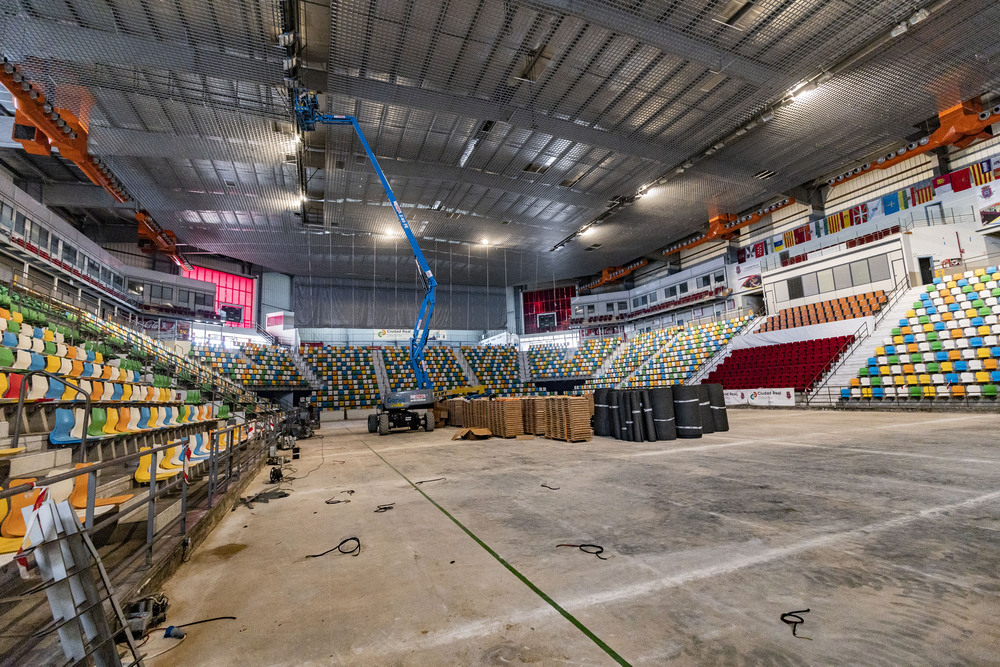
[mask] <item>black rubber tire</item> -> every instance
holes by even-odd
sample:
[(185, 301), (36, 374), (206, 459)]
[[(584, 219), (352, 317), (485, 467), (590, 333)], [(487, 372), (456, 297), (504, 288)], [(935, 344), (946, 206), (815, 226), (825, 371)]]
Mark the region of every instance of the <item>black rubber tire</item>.
[(390, 432), (389, 417), (388, 413), (383, 413), (378, 416), (378, 427), (377, 431), (380, 436), (386, 435)]
[(369, 414), (367, 420), (368, 433), (376, 433), (378, 429), (378, 414)]
[(434, 429), (434, 417), (432, 413), (429, 412), (424, 414), (423, 421), (423, 427), (426, 432), (432, 432)]

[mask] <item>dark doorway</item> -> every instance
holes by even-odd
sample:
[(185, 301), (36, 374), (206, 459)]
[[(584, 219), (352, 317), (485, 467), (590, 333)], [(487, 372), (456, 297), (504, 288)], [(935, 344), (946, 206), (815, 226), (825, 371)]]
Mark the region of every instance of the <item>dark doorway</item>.
[(921, 280), (921, 284), (929, 284), (933, 282), (933, 257), (918, 257), (918, 263)]

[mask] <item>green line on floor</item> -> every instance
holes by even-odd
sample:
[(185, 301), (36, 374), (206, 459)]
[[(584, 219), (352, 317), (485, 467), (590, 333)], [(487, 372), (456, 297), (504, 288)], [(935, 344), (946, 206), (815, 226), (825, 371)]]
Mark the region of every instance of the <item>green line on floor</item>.
[(363, 444), (447, 517), (481, 547), (524, 584), (577, 628), (620, 665), (631, 665), (629, 663), (584, 625), (573, 615), (557, 603), (484, 542), (449, 512), (428, 495), (405, 475), (366, 443)]

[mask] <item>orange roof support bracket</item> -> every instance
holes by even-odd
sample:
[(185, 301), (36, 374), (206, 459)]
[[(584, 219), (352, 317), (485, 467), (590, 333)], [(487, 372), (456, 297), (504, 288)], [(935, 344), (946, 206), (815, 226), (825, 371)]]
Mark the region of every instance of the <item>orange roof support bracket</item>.
[(603, 269), (599, 278), (587, 284), (580, 287), (581, 291), (591, 290), (602, 285), (618, 281), (624, 278), (636, 270), (649, 264), (648, 260), (643, 258), (620, 267), (610, 267)]
[(175, 234), (171, 231), (163, 229), (152, 217), (148, 212), (139, 210), (135, 214), (138, 225), (139, 247), (145, 253), (160, 252), (168, 256), (176, 265), (189, 271), (194, 269), (189, 263), (177, 250), (176, 245), (177, 239)]
[[(42, 92), (23, 76), (14, 63), (3, 57), (0, 61), (0, 84), (10, 92), (16, 103), (15, 124), (13, 138), (24, 146), (25, 150), (34, 154), (49, 155), (54, 147), (61, 156), (74, 162), (93, 183), (105, 189), (119, 202), (129, 201), (130, 197), (121, 183), (88, 152), (88, 131), (74, 114), (64, 109), (55, 108)], [(39, 133), (45, 137), (47, 141), (42, 140)]]
[(939, 113), (939, 127), (930, 136), (913, 143), (872, 163), (868, 163), (863, 167), (837, 177), (835, 181), (829, 183), (831, 187), (850, 180), (870, 169), (884, 169), (935, 149), (953, 145), (959, 148), (966, 148), (981, 140), (990, 138), (994, 135), (989, 129), (992, 124), (1000, 121), (1000, 115), (982, 109), (981, 101), (977, 98), (954, 106)]
[(740, 229), (760, 221), (763, 217), (797, 202), (794, 198), (790, 197), (765, 207), (759, 208), (756, 212), (739, 217), (729, 214), (719, 214), (709, 219), (709, 229), (701, 235), (689, 241), (676, 243), (663, 250), (662, 254), (668, 256), (686, 249), (692, 248), (712, 240), (725, 240), (730, 238)]

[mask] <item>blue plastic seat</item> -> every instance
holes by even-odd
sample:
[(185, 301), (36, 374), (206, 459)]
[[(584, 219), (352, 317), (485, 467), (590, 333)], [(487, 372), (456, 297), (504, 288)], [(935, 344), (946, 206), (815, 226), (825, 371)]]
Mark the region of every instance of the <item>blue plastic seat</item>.
[(967, 280), (963, 278), (957, 281), (957, 286), (959, 287), (963, 287), (968, 285), (969, 284)]
[(174, 411), (172, 407), (168, 406), (161, 408), (165, 414), (163, 421), (163, 426), (176, 426)]
[(946, 382), (950, 384), (954, 384), (959, 382), (959, 377), (957, 373), (946, 373), (945, 378)]
[(143, 405), (140, 409), (140, 418), (136, 427), (143, 430), (147, 430), (150, 428), (149, 421), (151, 417), (151, 413), (149, 407)]
[(908, 334), (904, 336), (904, 342), (909, 344), (910, 343), (915, 343), (915, 336), (912, 334)]
[(845, 398), (850, 398), (850, 389), (848, 388), (842, 388), (841, 391), (841, 397), (847, 399)]
[(901, 327), (909, 326), (909, 320), (906, 318), (902, 318), (898, 320), (898, 325)]
[(893, 355), (896, 353), (896, 349), (894, 345), (886, 345), (885, 348), (886, 355)]
[(968, 365), (966, 361), (955, 361), (954, 366), (955, 371), (960, 372), (966, 372), (968, 369)]
[(49, 385), (48, 390), (44, 398), (47, 400), (60, 400), (66, 388), (65, 384), (59, 380), (53, 378), (49, 380)]
[(45, 357), (41, 354), (31, 352), (31, 361), (27, 370), (30, 371), (39, 371), (44, 370), (45, 366)]
[(992, 383), (1000, 382), (1000, 371), (994, 371), (990, 372), (990, 379)]
[(976, 347), (976, 348), (984, 346), (984, 340), (980, 337), (972, 337), (969, 342), (970, 347)]
[(942, 278), (938, 277), (937, 277), (933, 279), (933, 284), (935, 285), (939, 285), (943, 283)]
[(40, 327), (35, 327), (33, 331), (33, 338), (40, 339), (44, 339), (44, 330)]
[(112, 396), (111, 400), (116, 401), (120, 401), (124, 393), (124, 385), (117, 383), (113, 383), (113, 389)]
[(884, 391), (882, 387), (874, 387), (872, 391), (873, 393), (873, 397), (878, 398), (883, 398), (884, 396)]
[(878, 362), (877, 357), (869, 357), (867, 361), (868, 366), (877, 366)]
[(3, 335), (2, 345), (12, 348), (16, 348), (18, 344), (18, 340), (16, 335), (6, 330)]
[(946, 326), (944, 322), (935, 322), (934, 325), (934, 330), (937, 331), (944, 331), (946, 330)]
[(939, 362), (944, 362), (948, 361), (948, 353), (944, 351), (939, 351), (935, 353), (935, 360)]
[(971, 319), (971, 325), (976, 327), (983, 326), (984, 324), (984, 319), (978, 316)]
[(928, 305), (927, 307), (926, 305), (926, 311), (927, 315), (931, 315), (936, 314), (938, 313), (937, 308), (932, 305)]
[(92, 377), (93, 373), (93, 364), (85, 362), (83, 365), (83, 369), (81, 377), (88, 378)]
[(53, 429), (49, 436), (50, 442), (55, 445), (63, 445), (77, 443), (79, 439), (73, 437), (71, 432), (75, 425), (75, 420), (74, 411), (70, 409), (57, 408), (55, 412), (55, 424)]

